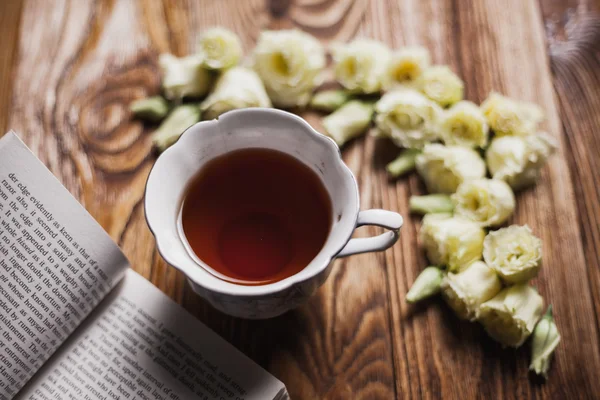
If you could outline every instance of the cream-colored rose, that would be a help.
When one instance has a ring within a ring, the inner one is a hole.
[[[326,134],[333,139],[339,147],[343,146],[346,142],[366,132],[370,126],[374,110],[372,104],[358,100],[352,100],[343,105],[343,106],[323,119],[322,123]]]
[[[466,181],[474,179],[483,178],[486,172],[485,164],[477,152],[471,149],[459,146],[445,146],[438,144],[432,144],[425,146],[421,154],[416,157],[416,165],[417,171],[424,181],[430,193],[445,193],[449,194],[454,193],[460,184]]]
[[[430,55],[427,49],[420,47],[404,47],[393,52],[383,80],[384,89],[388,90],[400,87],[414,87],[418,79],[424,70],[430,66]]]
[[[326,62],[324,49],[318,40],[306,33],[296,30],[283,30],[279,31],[265,31],[261,33],[253,53],[253,67],[263,82],[270,98],[275,106],[285,108],[307,105],[311,98],[314,88],[320,84],[322,80],[321,74]]]
[[[454,216],[447,214],[427,214],[423,219],[422,226],[419,233],[419,237],[421,244],[425,250],[427,257],[432,264],[439,265],[447,265],[449,272],[455,272],[460,271],[466,268],[473,262],[481,259],[485,234],[482,228],[475,223],[462,217]]]
[[[233,67],[238,64],[242,56],[242,47],[239,37],[234,33],[222,27],[214,27],[203,32],[200,36],[198,43],[198,53],[202,58],[204,67],[213,70],[221,70]]]
[[[479,313],[479,306],[484,302],[492,298],[502,290],[502,284],[496,272],[488,267],[483,261],[475,261],[464,270],[455,274],[451,273],[446,275],[441,284],[441,292],[444,299],[447,303],[455,312],[459,318],[474,321]]]
[[[377,114],[375,119],[378,130],[377,135],[383,137],[389,137],[398,147],[413,148],[422,148],[427,144],[437,139],[439,135],[439,120],[442,110],[436,103],[428,99],[417,91],[409,89],[401,89],[387,93],[376,103],[375,108]]]
[[[442,142],[447,145],[456,145],[468,147],[483,147],[487,144],[489,129],[485,118],[479,107],[475,104],[469,101],[460,101],[442,114],[440,129]]]
[[[524,342],[532,333],[536,324],[542,315],[543,311],[543,299],[535,289],[525,284],[518,284],[504,289],[493,298],[480,305],[478,321],[482,324],[489,335],[504,346],[517,347],[521,346]]]
[[[492,91],[485,101],[481,104],[481,108],[485,116],[490,127],[494,132],[496,136],[524,136],[536,133],[539,123],[543,120],[544,116],[542,110],[535,104],[514,100]]]
[[[162,71],[163,78],[162,85],[165,97],[178,100],[184,97],[201,97],[208,93],[211,86],[212,82],[210,73],[203,67],[203,61],[201,56],[195,55],[179,58],[171,54],[165,53],[159,56],[159,65]]]
[[[214,91],[201,103],[200,108],[202,112],[202,119],[206,120],[213,119],[230,110],[253,107],[271,107],[271,103],[267,94],[261,81],[253,70],[242,67],[234,67],[223,72],[216,84]]]
[[[554,139],[545,134],[537,134],[523,137],[513,136],[504,136],[494,138],[486,151],[486,162],[492,176],[496,179],[501,179],[506,181],[513,189],[517,190],[528,186],[534,184],[539,177],[540,172],[550,155],[554,153],[557,147]]]
[[[347,44],[334,44],[331,49],[334,63],[334,72],[336,80],[343,86],[351,92],[368,94],[380,91],[390,59],[390,51],[385,45],[378,41],[367,39],[357,39],[352,42]]]
[[[536,237],[528,226],[511,225],[509,227],[490,232],[485,238],[484,243],[483,257],[487,264],[497,272],[506,283],[523,283],[537,276],[541,264],[542,250],[542,243],[540,239]]]
[[[455,204],[455,214],[469,219],[477,223],[483,227],[496,227],[507,221],[509,217],[513,214],[516,204],[514,195],[510,187],[506,182],[496,179],[476,179],[464,182],[460,184],[452,198]]]
[[[453,72],[446,66],[438,65],[427,68],[420,76],[417,82],[419,89],[430,99],[436,102],[443,107],[449,106],[463,99],[464,85],[463,81]]]

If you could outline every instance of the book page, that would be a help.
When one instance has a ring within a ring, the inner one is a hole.
[[[287,392],[284,385],[184,310],[142,277],[130,269],[123,280],[31,381],[15,400],[65,400],[69,399],[86,400],[130,399],[149,400],[251,400],[288,399]]]
[[[0,139],[0,400],[11,399],[122,277],[129,264],[125,257],[100,226],[14,134],[10,132]]]

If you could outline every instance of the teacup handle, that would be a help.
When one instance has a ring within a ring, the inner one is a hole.
[[[376,251],[382,251],[392,246],[397,240],[399,236],[398,232],[403,224],[403,219],[400,214],[390,211],[378,209],[372,209],[359,212],[356,226],[371,225],[379,226],[391,230],[377,236],[366,238],[355,238],[350,240],[342,250],[338,253],[337,257],[343,257],[355,254]]]

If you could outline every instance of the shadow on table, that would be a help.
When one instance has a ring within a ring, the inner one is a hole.
[[[199,296],[186,284],[182,304],[187,311],[191,313],[216,332],[222,337],[263,367],[267,368],[273,352],[282,350],[293,351],[302,336],[302,332],[306,328],[306,324],[302,322],[302,313],[296,310],[292,310],[279,317],[263,320],[250,320],[229,316],[215,309],[205,300]]]
[[[527,340],[519,349],[504,347],[499,343],[490,338],[481,324],[462,320],[456,317],[453,311],[441,298],[437,298],[436,305],[432,305],[435,310],[435,320],[439,321],[441,328],[435,334],[434,339],[446,342],[443,346],[444,349],[453,349],[453,354],[448,355],[457,366],[466,363],[476,363],[480,365],[471,365],[473,375],[478,376],[477,381],[481,383],[482,390],[490,390],[484,383],[497,380],[499,376],[515,379],[529,377],[529,381],[537,386],[542,384],[544,380],[529,372],[528,368],[530,360],[530,344]],[[494,396],[494,392],[490,392],[489,396]]]

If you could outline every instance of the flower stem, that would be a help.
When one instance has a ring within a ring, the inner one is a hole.
[[[406,296],[407,302],[414,303],[434,295],[440,291],[440,287],[443,277],[443,271],[435,266],[429,266],[423,270],[419,276],[416,279]]]
[[[161,124],[157,129],[152,136],[153,143],[161,153],[178,140],[182,133],[188,128],[196,123],[200,120],[200,111],[197,104],[185,104],[175,108]]]
[[[386,168],[388,172],[391,176],[395,178],[413,170],[415,168],[415,164],[416,156],[422,152],[417,149],[406,149],[394,160],[387,165]]]
[[[327,112],[332,112],[336,110],[349,101],[350,97],[346,91],[340,90],[327,90],[316,93],[312,98],[310,102],[310,107],[316,110]]]
[[[130,110],[136,117],[155,122],[160,121],[165,118],[169,111],[169,106],[167,101],[161,96],[154,96],[152,97],[135,101],[130,106]]]
[[[444,213],[453,212],[454,204],[450,196],[442,194],[430,194],[432,195],[414,196],[410,196],[409,206],[412,213],[422,214],[435,213]]]

